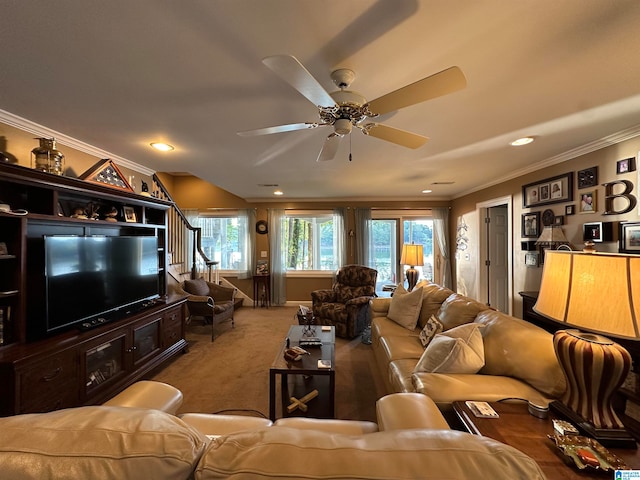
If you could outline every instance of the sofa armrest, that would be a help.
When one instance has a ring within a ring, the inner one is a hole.
[[[376,317],[386,317],[388,312],[391,301],[391,298],[383,297],[376,297],[369,300],[371,316],[372,319]]]
[[[442,414],[433,400],[427,396],[419,393],[397,393],[385,396],[379,399],[376,403],[376,410],[379,429],[382,431],[395,430],[418,429],[442,429],[449,430],[450,428]]]
[[[106,406],[114,406],[153,409],[160,410],[174,415],[183,402],[183,395],[180,390],[170,385],[161,382],[144,380],[136,382],[103,404]]]

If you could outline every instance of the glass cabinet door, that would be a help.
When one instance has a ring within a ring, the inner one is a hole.
[[[87,351],[85,357],[85,363],[86,373],[85,384],[86,392],[90,392],[102,384],[115,378],[124,371],[125,367],[124,362],[125,345],[126,336],[122,335],[100,345]]]
[[[138,328],[134,328],[134,338],[133,359],[134,365],[141,361],[145,360],[150,356],[158,352],[160,348],[160,318],[157,319]]]

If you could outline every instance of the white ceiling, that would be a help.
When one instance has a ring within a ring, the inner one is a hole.
[[[287,199],[385,198],[389,200],[452,198],[553,162],[602,138],[640,133],[640,3],[636,0],[457,0],[113,0],[107,1],[3,1],[0,35],[0,108],[152,169],[167,172],[189,172],[248,200],[271,198],[272,189],[259,184],[278,184]],[[469,83],[464,90],[388,114],[380,122],[431,137],[426,145],[414,151],[356,132],[351,133],[353,161],[349,162],[349,141],[343,141],[335,161],[315,162],[329,127],[256,137],[239,137],[235,132],[280,124],[318,121],[316,108],[260,62],[263,56],[289,54],[296,56],[329,92],[335,90],[329,72],[340,67],[352,68],[358,76],[351,87],[370,100],[453,65],[460,66]],[[177,149],[161,155],[147,147],[154,140],[166,140]],[[539,137],[534,144],[516,149],[507,143],[523,134]],[[429,197],[419,193],[427,187],[434,191]]]

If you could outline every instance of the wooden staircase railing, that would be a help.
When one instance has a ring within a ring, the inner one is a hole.
[[[182,266],[181,274],[189,273],[190,278],[195,279],[201,274],[206,274],[209,281],[220,283],[218,267],[219,262],[209,259],[202,249],[201,240],[201,228],[192,226],[184,214],[179,208],[159,178],[154,173],[153,177],[153,196],[171,202],[172,206],[168,212],[168,251],[171,255],[171,264]],[[212,272],[215,266],[215,279],[212,281]]]

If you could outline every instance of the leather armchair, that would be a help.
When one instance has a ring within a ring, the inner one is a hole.
[[[204,318],[205,323],[211,322],[212,328],[212,340],[213,342],[215,333],[214,329],[217,324],[227,319],[231,319],[232,327],[234,326],[234,302],[236,289],[232,287],[228,287],[205,281],[205,279],[199,279],[187,280],[179,284],[176,288],[176,293],[187,296],[187,305],[190,315],[189,319],[194,316],[199,316]]]
[[[367,323],[368,307],[369,301],[375,294],[377,271],[368,267],[359,265],[346,265],[339,269],[336,276],[336,280],[331,289],[318,290],[311,292],[312,302],[312,309],[315,321],[318,324],[335,326],[337,336],[347,338],[353,338],[361,334]]]

